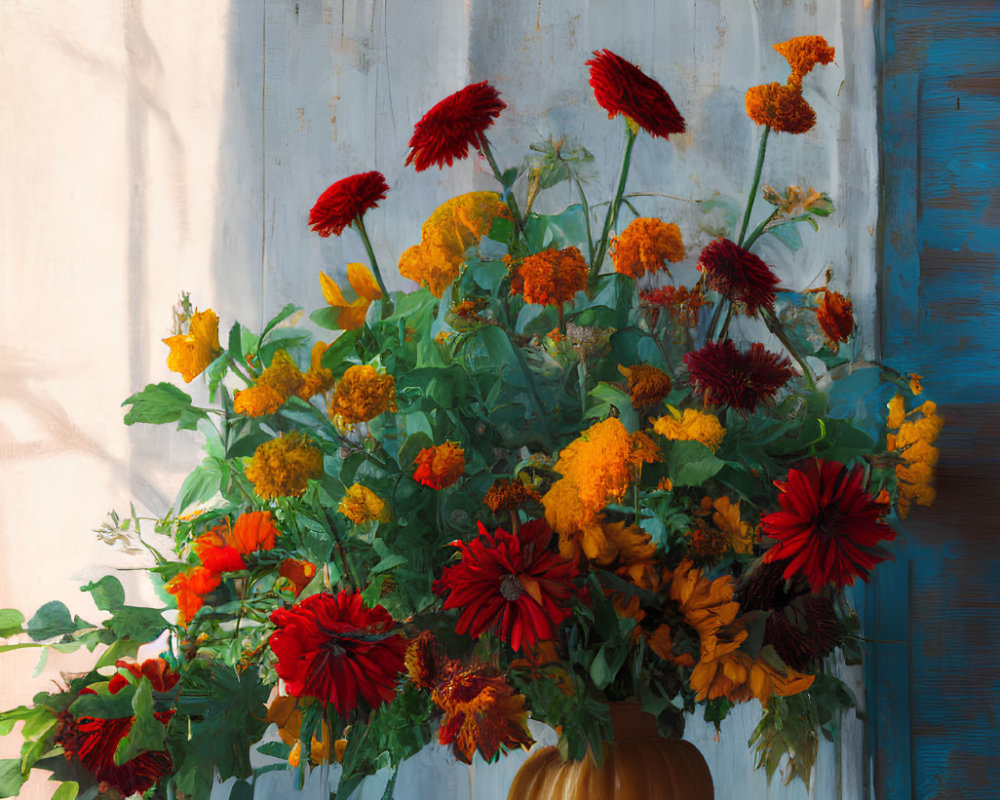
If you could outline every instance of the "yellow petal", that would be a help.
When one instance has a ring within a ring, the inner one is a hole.
[[[360,298],[364,298],[370,301],[380,299],[382,295],[374,275],[367,267],[360,263],[349,263],[346,269],[348,281]]]
[[[344,330],[353,330],[359,328],[363,325],[368,309],[370,305],[370,301],[360,297],[359,299],[350,304],[346,304],[338,318],[338,326]]]
[[[319,276],[321,289],[324,297],[330,306],[335,307],[345,307],[348,305],[340,288],[337,283],[324,272],[321,271]]]

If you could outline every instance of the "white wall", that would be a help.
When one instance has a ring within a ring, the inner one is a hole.
[[[643,205],[643,211],[680,222],[694,261],[700,248],[698,199],[721,193],[739,197],[750,179],[758,132],[742,111],[746,86],[786,78],[787,67],[769,45],[795,35],[821,33],[837,48],[837,62],[806,77],[806,91],[820,121],[809,135],[772,137],[763,181],[827,189],[839,213],[792,258],[778,248],[761,249],[787,283],[802,286],[831,266],[849,281],[865,336],[873,332],[876,197],[875,76],[871,0],[392,0],[213,0],[4,0],[0,8],[0,479],[0,605],[30,611],[56,597],[84,616],[95,612],[78,587],[110,565],[135,564],[135,556],[98,544],[92,532],[110,508],[162,514],[197,457],[197,438],[149,426],[123,427],[120,402],[147,383],[170,379],[160,338],[170,334],[171,306],[183,288],[200,307],[216,308],[224,331],[237,318],[253,327],[289,301],[317,308],[319,269],[338,274],[363,253],[355,237],[320,239],[305,227],[307,211],[329,182],[355,172],[378,168],[393,189],[379,210],[366,217],[382,265],[392,265],[434,207],[457,191],[491,187],[489,176],[475,160],[418,174],[402,165],[413,124],[433,103],[471,81],[492,80],[510,107],[490,132],[500,163],[514,163],[530,142],[568,132],[599,157],[592,196],[609,195],[622,148],[621,131],[592,100],[584,62],[595,48],[606,47],[637,63],[665,86],[686,118],[689,132],[666,143],[643,136],[636,146],[630,188],[672,195]],[[690,725],[716,775],[719,797],[805,797],[801,787],[767,789],[744,747],[757,709],[725,722],[719,743],[704,726]],[[813,797],[858,796],[859,730],[855,726],[839,753],[826,749]],[[0,660],[0,706],[22,702],[55,675],[53,668],[29,682],[32,657],[7,653]],[[476,785],[475,800],[504,795],[484,788],[508,780],[509,761],[492,774],[481,764],[472,780],[461,767],[421,767],[434,780]],[[135,600],[148,593],[138,573],[122,573]],[[571,201],[556,190],[552,208]],[[49,797],[45,786],[25,796]],[[390,275],[391,288],[408,282]]]

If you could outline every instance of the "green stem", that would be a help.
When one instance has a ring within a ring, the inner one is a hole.
[[[759,184],[769,133],[771,129],[770,126],[765,126],[760,142],[752,185],[749,193],[747,203],[737,244],[738,246],[742,246],[748,225],[750,216]]]
[[[514,340],[512,334],[506,327],[501,325],[500,328],[505,332],[520,369],[526,381],[529,392],[542,427],[545,445],[550,452],[553,447],[553,441],[548,422],[548,417],[537,391],[531,371],[526,362],[520,349]]]
[[[779,213],[776,208],[775,211],[763,220],[761,222],[747,238],[742,246],[746,249],[749,249],[764,232],[767,226]]]
[[[505,186],[503,182],[503,175],[493,155],[487,139],[483,136],[479,150],[486,159],[490,166],[496,179],[504,190],[505,199],[513,217],[516,232],[524,231],[525,226],[525,221],[521,214],[512,189]]]
[[[588,290],[592,292],[601,268],[609,244],[610,234],[616,220],[624,192],[630,166],[631,154],[637,135],[630,125],[626,122],[626,144],[616,193],[613,201],[609,207],[605,220],[600,241],[592,264],[588,282]]]
[[[724,340],[727,336],[729,326],[734,315],[735,305],[730,302],[722,328],[717,339],[720,341]]]
[[[359,216],[355,223],[356,228],[361,238],[369,259],[369,262],[383,297],[382,312],[383,318],[391,312],[392,304],[389,298],[389,292],[384,282],[380,272],[372,245],[363,222],[363,218]]]
[[[587,244],[588,246],[588,263],[593,263],[595,255],[590,218],[590,209],[582,184],[575,174],[573,174],[574,181],[579,195],[585,223]]]
[[[762,317],[769,330],[774,334],[797,362],[803,372],[803,378],[808,388],[815,388],[815,378],[805,359],[799,354],[780,321],[773,311],[768,309],[762,309]]]

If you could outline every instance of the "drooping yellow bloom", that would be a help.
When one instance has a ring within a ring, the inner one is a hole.
[[[302,712],[298,705],[299,699],[295,697],[278,695],[273,698],[268,706],[266,721],[277,725],[280,738],[287,744],[294,747],[289,755],[290,766],[297,767],[301,759],[301,743],[300,739],[302,719]],[[333,756],[340,760],[334,753],[335,746],[330,726],[325,717],[321,715],[321,728],[319,737],[315,733],[311,739],[309,761],[314,764],[330,763]]]
[[[897,510],[901,518],[906,518],[913,503],[926,506],[932,505],[936,498],[936,492],[933,486],[935,468],[939,457],[939,449],[932,444],[937,438],[945,420],[938,415],[936,404],[928,400],[906,414],[901,396],[897,395],[890,403],[889,428],[898,427],[898,433],[887,433],[887,448],[898,452],[903,461],[895,469],[898,488]]]
[[[299,497],[306,491],[309,479],[319,477],[323,471],[323,458],[321,450],[300,432],[291,432],[259,445],[245,471],[246,476],[253,484],[258,495],[264,499],[286,496]]]
[[[904,397],[900,394],[896,394],[888,404],[888,410],[887,427],[891,429],[898,429],[905,419],[906,414]]]
[[[753,658],[745,651],[737,650],[713,659],[701,659],[692,672],[689,683],[696,696],[697,701],[724,697],[733,702],[745,702],[755,697],[765,706],[772,695],[789,696],[806,690],[812,685],[815,676],[802,673],[786,666],[783,672],[770,664],[762,657]]]
[[[656,367],[646,364],[639,364],[629,367],[618,366],[619,372],[627,378],[628,384],[628,391],[631,398],[633,408],[637,410],[658,403],[668,395],[672,387],[672,381],[669,375]]]
[[[464,194],[450,199],[436,209],[422,226],[422,241],[407,249],[400,258],[398,267],[401,275],[428,287],[435,297],[441,297],[445,289],[457,276],[468,249],[476,245],[489,231],[494,221],[499,218],[511,219],[509,210],[496,192],[481,191]]]
[[[714,414],[699,411],[692,409],[684,409],[683,414],[677,409],[668,405],[669,416],[661,417],[653,421],[653,431],[671,440],[697,441],[715,451],[720,446],[726,431]]]
[[[167,360],[168,369],[181,374],[185,382],[189,383],[221,354],[218,333],[218,317],[212,309],[203,312],[195,311],[190,320],[189,333],[169,337],[162,340],[170,349]]]
[[[670,597],[677,603],[685,621],[699,634],[701,660],[711,660],[736,651],[748,635],[741,625],[734,625],[740,609],[739,603],[733,599],[734,585],[731,576],[723,576],[711,581],[698,570],[690,559],[683,559],[674,572],[669,589]]]
[[[270,365],[261,372],[253,386],[234,394],[234,410],[238,413],[255,417],[273,413],[292,395],[300,392],[305,383],[305,378],[289,354],[284,350],[278,350],[274,355]]]
[[[387,521],[389,517],[389,510],[385,502],[370,489],[355,482],[347,491],[337,510],[358,525],[372,521]]]
[[[395,380],[393,376],[380,374],[372,365],[355,365],[348,368],[337,384],[328,408],[328,413],[331,418],[346,426],[369,421],[385,411],[396,411]]]
[[[749,554],[752,550],[754,534],[753,526],[741,519],[739,500],[735,504],[726,495],[713,500],[707,497],[703,499],[702,506],[707,511],[712,511],[712,522],[725,536],[730,548],[738,554]]]
[[[369,307],[373,301],[382,297],[376,278],[368,268],[360,263],[349,263],[346,269],[348,282],[357,294],[357,298],[350,302],[346,300],[340,286],[324,272],[320,272],[320,285],[324,297],[330,306],[341,309],[337,322],[338,327],[344,330],[358,329],[363,324]]]
[[[670,274],[666,265],[668,261],[676,263],[684,259],[685,253],[680,230],[677,224],[664,222],[655,218],[637,218],[632,221],[619,237],[612,238],[609,251],[616,271],[636,279],[647,273],[663,270]]]

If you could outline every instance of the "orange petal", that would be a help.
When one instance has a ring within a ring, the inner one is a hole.
[[[321,271],[319,276],[321,289],[324,297],[330,306],[337,307],[346,307],[348,304],[338,284],[324,272]]]
[[[382,298],[382,294],[374,275],[367,267],[360,263],[349,263],[346,269],[348,281],[359,297],[371,301]]]

